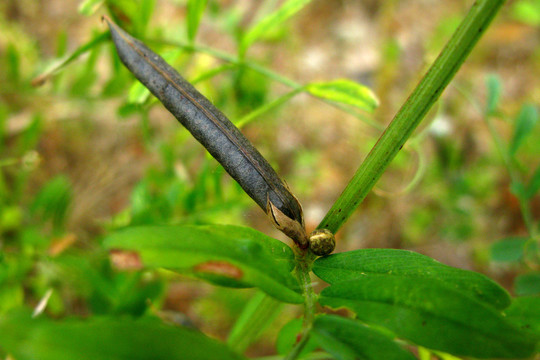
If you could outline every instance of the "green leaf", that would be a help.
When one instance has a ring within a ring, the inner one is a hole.
[[[143,318],[136,320],[129,318],[116,319],[92,317],[87,320],[71,319],[56,322],[46,318],[33,318],[27,313],[13,313],[7,316],[0,317],[0,342],[2,349],[18,360],[69,360],[78,359],[107,360],[185,360],[244,359],[239,355],[235,354],[225,346],[197,331],[163,324],[160,320],[152,318]]]
[[[496,262],[518,262],[522,260],[524,256],[525,245],[530,238],[524,237],[511,237],[499,241],[491,245],[491,259]]]
[[[538,114],[536,108],[532,105],[526,104],[523,105],[517,118],[515,124],[513,138],[510,144],[509,153],[513,156],[517,151],[524,141],[531,133],[535,125],[538,120]]]
[[[239,53],[243,55],[252,44],[264,34],[273,28],[281,24],[299,11],[312,0],[287,0],[280,8],[265,17],[251,28],[246,33],[241,40],[239,48]]]
[[[322,348],[339,360],[353,359],[376,360],[382,359],[387,360],[414,360],[415,358],[411,353],[403,349],[389,337],[381,332],[371,328],[354,320],[332,315],[319,316],[314,323],[313,333],[315,338],[319,343]]]
[[[467,294],[496,308],[502,309],[510,305],[510,298],[507,292],[492,280],[481,274],[447,266],[428,257],[411,251],[390,249],[364,249],[327,256],[316,260],[313,269],[314,273],[325,281],[331,284],[363,277],[368,275],[384,274],[399,279],[437,280],[440,284]]]
[[[497,109],[499,102],[502,90],[502,85],[499,77],[495,74],[491,74],[486,78],[487,91],[486,114],[489,115],[494,113]]]
[[[540,2],[536,0],[522,0],[514,3],[512,9],[512,16],[517,20],[529,25],[536,26],[540,25]]]
[[[187,7],[187,11],[186,20],[188,40],[191,42],[193,42],[197,33],[201,18],[204,12],[205,7],[208,0],[188,0]]]
[[[323,305],[329,306],[335,309],[345,307],[356,313],[359,320],[389,329],[400,337],[422,346],[460,356],[469,356],[481,358],[519,358],[528,357],[534,352],[536,341],[531,335],[521,331],[509,322],[494,308],[476,300],[460,290],[447,287],[438,280],[426,278],[409,278],[375,274],[367,274],[360,278],[335,284],[323,290],[319,301]]]
[[[0,279],[0,315],[7,311],[22,306],[24,299],[24,290],[21,284],[16,284],[18,285],[3,284]],[[0,337],[1,340],[1,334]]]
[[[135,251],[145,267],[163,267],[187,274],[193,275],[219,285],[234,287],[245,287],[256,286],[271,296],[284,302],[297,303],[303,302],[298,283],[291,273],[294,266],[294,256],[292,250],[285,244],[250,228],[228,225],[208,225],[204,226],[183,225],[179,226],[151,226],[127,228],[106,238],[105,243],[107,248]]]
[[[510,307],[505,312],[509,321],[515,324],[523,330],[528,331],[540,336],[540,297],[536,296],[532,296],[528,297],[519,297],[514,299]]]
[[[346,79],[339,79],[327,82],[310,83],[306,88],[309,93],[320,98],[342,103],[354,106],[366,111],[373,112],[378,107],[379,103],[377,98],[370,88],[356,82]]]
[[[79,4],[78,8],[78,12],[83,15],[86,16],[90,16],[94,14],[97,10],[104,2],[104,0],[84,0]]]
[[[522,296],[536,295],[540,295],[540,272],[530,272],[532,273],[525,274],[518,276],[515,280],[515,291],[517,295]]]
[[[540,166],[538,166],[533,175],[525,191],[525,195],[527,199],[532,199],[540,189]]]

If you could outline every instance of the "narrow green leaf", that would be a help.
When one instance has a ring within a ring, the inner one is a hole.
[[[517,181],[512,181],[510,184],[510,189],[511,193],[517,197],[518,199],[523,200],[527,199],[527,191],[525,185],[519,180],[515,180]]]
[[[373,112],[378,107],[379,103],[377,98],[370,88],[356,82],[346,79],[339,79],[327,82],[320,82],[308,84],[306,88],[309,93],[320,98],[342,103],[354,106],[369,112]]]
[[[5,49],[5,54],[7,62],[7,68],[3,72],[8,76],[9,80],[15,83],[20,80],[20,54],[17,48],[11,43],[9,43],[6,50]]]
[[[332,255],[317,259],[314,264],[313,269],[314,273],[328,283],[333,284],[375,274],[383,274],[399,279],[435,280],[444,285],[473,297],[499,309],[507,307],[510,303],[510,297],[504,289],[487,277],[478,273],[455,268],[445,265],[426,256],[411,251],[390,249],[361,249]]]
[[[412,354],[401,347],[389,337],[381,332],[371,328],[354,320],[332,315],[319,316],[314,323],[313,333],[322,348],[339,360],[352,359],[377,360],[381,359],[388,360],[414,360],[415,358]]]
[[[72,62],[77,59],[82,55],[89,51],[103,42],[109,38],[109,32],[104,32],[94,36],[91,40],[77,48],[73,52],[62,58],[57,60],[42,73],[38,76],[32,80],[32,86],[40,86],[44,84],[50,77]]]
[[[243,353],[248,347],[260,337],[267,328],[275,319],[284,304],[262,292],[258,292],[249,302],[245,307],[230,332],[227,340],[227,344],[230,348],[239,353]]]
[[[534,127],[538,120],[538,113],[535,107],[529,104],[523,105],[517,118],[515,124],[513,138],[510,144],[509,151],[510,155],[515,155],[515,154],[524,141],[531,133]]]
[[[502,90],[502,85],[499,77],[495,74],[490,74],[486,80],[487,91],[486,114],[489,115],[494,113],[497,109],[499,102]]]
[[[532,199],[540,189],[540,166],[538,166],[535,171],[529,183],[526,188],[525,194],[527,199]]]
[[[312,0],[287,0],[280,8],[265,17],[246,32],[241,41],[239,49],[239,53],[243,55],[252,44],[264,34],[274,27],[278,26],[284,22],[299,11]]]
[[[79,4],[78,8],[78,12],[83,15],[88,16],[90,16],[94,14],[97,10],[104,2],[104,0],[84,0]]]
[[[533,272],[525,274],[518,276],[515,280],[515,291],[517,295],[522,296],[536,295],[540,295],[540,272]]]
[[[536,296],[531,296],[527,297],[519,297],[514,299],[510,307],[505,312],[509,321],[515,324],[523,330],[528,331],[540,336],[540,297]]]
[[[203,15],[207,0],[188,0],[187,7],[187,16],[186,20],[188,41],[193,42],[196,36],[202,15]]]
[[[303,302],[298,283],[291,273],[294,265],[294,256],[292,250],[285,244],[250,228],[228,225],[208,225],[202,226],[182,225],[180,226],[151,226],[127,228],[119,232],[112,234],[105,239],[105,246],[110,249],[118,249],[135,251],[145,267],[162,267],[198,277],[219,285],[233,287],[247,287],[256,286],[271,296],[284,302],[297,303]]]
[[[525,245],[529,239],[528,237],[511,237],[499,241],[491,245],[491,259],[496,262],[518,262],[522,260],[524,256]]]
[[[154,12],[156,0],[140,0],[139,4],[137,24],[138,26],[138,34],[146,34],[148,24]]]
[[[59,321],[42,318],[33,319],[28,313],[15,313],[0,317],[0,342],[2,349],[18,360],[71,360],[75,359],[110,360],[185,360],[244,359],[239,355],[235,354],[225,346],[194,330],[166,325],[154,318],[143,318],[136,320],[129,318],[116,319],[92,317],[87,320],[72,319]]]
[[[367,274],[363,277],[335,284],[323,290],[320,299],[320,303],[335,308],[346,307],[356,313],[359,320],[389,329],[400,337],[422,346],[460,356],[469,356],[481,358],[521,358],[531,356],[535,349],[537,339],[515,327],[493,308],[459,291],[442,285],[439,280],[397,277],[390,275]]]

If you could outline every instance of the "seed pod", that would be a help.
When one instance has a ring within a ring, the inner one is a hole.
[[[311,251],[316,255],[320,256],[324,256],[330,254],[334,249],[336,244],[334,234],[327,229],[319,229],[312,232],[309,237],[309,246]]]
[[[122,62],[164,105],[191,133],[241,186],[246,192],[270,217],[276,227],[290,237],[302,248],[307,248],[308,244],[301,205],[272,167],[231,121],[159,56],[142,43],[128,34],[104,16],[109,26],[112,38]]]

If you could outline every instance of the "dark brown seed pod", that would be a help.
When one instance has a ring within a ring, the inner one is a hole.
[[[335,248],[336,243],[335,238],[333,233],[326,229],[319,229],[312,232],[309,237],[309,246],[311,251],[316,255],[320,256],[324,256],[330,254]]]
[[[112,39],[122,62],[164,105],[191,133],[241,186],[246,192],[270,217],[276,227],[290,237],[302,248],[307,248],[308,244],[301,205],[265,159],[230,120],[159,56],[142,43],[128,34],[106,17],[104,17],[110,29]]]

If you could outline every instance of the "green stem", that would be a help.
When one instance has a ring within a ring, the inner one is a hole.
[[[20,162],[20,160],[15,158],[10,158],[6,159],[0,160],[0,167],[9,166],[14,165]]]
[[[251,112],[246,115],[240,119],[234,122],[237,127],[241,128],[256,118],[269,111],[283,104],[302,91],[302,89],[295,89],[281,96],[269,103],[265,104]]]
[[[191,83],[194,84],[204,81],[213,77],[225,71],[231,70],[231,69],[235,68],[235,64],[226,64],[219,66],[209,70],[197,76],[190,80]]]
[[[431,67],[401,108],[357,171],[345,189],[319,225],[319,228],[326,228],[335,233],[352,214],[371,190],[390,163],[449,83],[492,20],[504,2],[504,0],[478,0],[473,5],[467,15]]]
[[[178,47],[187,51],[191,51],[208,54],[213,57],[238,66],[244,66],[275,81],[287,86],[294,90],[305,91],[305,86],[290,79],[261,65],[230,54],[216,49],[200,45],[173,41],[167,41],[155,39],[145,39],[146,42]],[[370,126],[378,130],[382,131],[383,129],[381,125],[365,116],[363,114],[348,106],[343,104],[315,97],[318,99],[355,117]]]
[[[301,337],[297,344],[295,346],[287,355],[283,360],[293,360],[298,357],[308,341],[315,317],[315,310],[317,298],[312,285],[310,274],[313,262],[316,257],[308,250],[303,250],[297,249],[296,258],[297,266],[295,272],[301,287],[304,298],[304,314]]]

